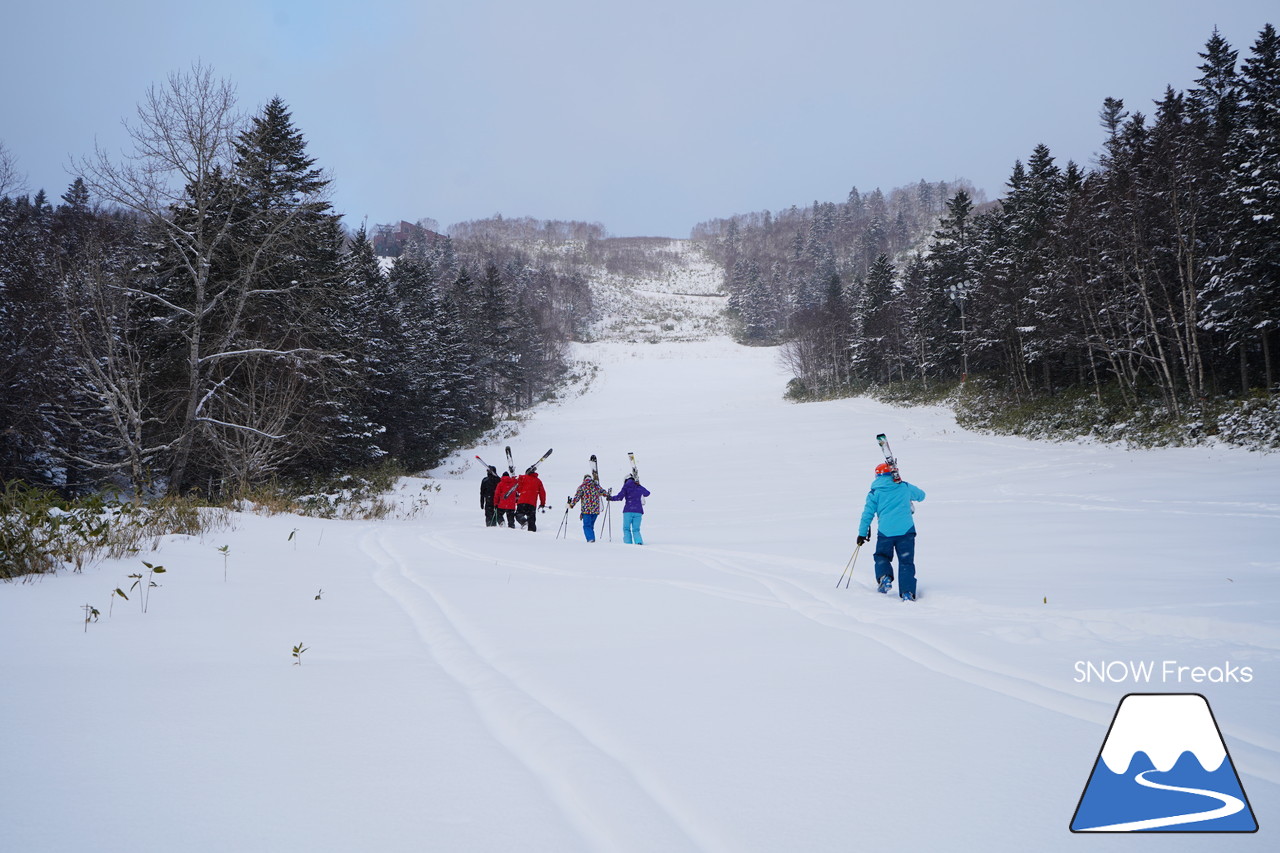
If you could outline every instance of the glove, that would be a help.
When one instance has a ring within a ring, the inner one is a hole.
[[[858,546],[865,544],[869,539],[869,533],[867,536],[861,535],[857,536],[857,540],[856,541]]]

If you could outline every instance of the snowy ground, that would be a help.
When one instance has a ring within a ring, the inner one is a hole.
[[[896,409],[865,400],[785,404],[776,352],[715,339],[650,343],[606,340],[576,348],[575,357],[599,365],[589,389],[542,407],[515,435],[459,454],[432,474],[429,509],[410,519],[361,522],[238,515],[231,529],[169,540],[144,558],[168,568],[144,615],[134,600],[107,611],[108,594],[141,565],[134,559],[0,589],[0,851],[779,851],[1062,850],[1135,843],[1073,836],[1067,827],[1120,698],[1130,692],[1200,692],[1209,699],[1262,831],[1248,836],[1164,835],[1158,850],[1273,849],[1280,794],[1280,456],[1201,448],[1136,452],[1088,444],[1057,445],[965,433],[942,409]],[[907,477],[929,493],[917,510],[921,599],[912,605],[874,593],[870,555],[864,547],[849,589],[836,588],[878,452],[875,434],[888,433]],[[605,485],[620,486],[628,451],[635,451],[649,498],[642,547],[621,545],[617,516],[598,544],[585,544],[575,513],[558,539],[565,501],[598,453]],[[496,462],[509,442],[521,466],[554,447],[542,470],[552,504],[535,533],[482,526],[474,452]],[[1077,662],[1156,662],[1152,681],[1078,682]],[[1164,660],[1182,666],[1251,668],[1249,683],[1161,679]],[[85,632],[79,607],[88,602],[104,615]],[[412,480],[399,493],[409,503],[425,484]]]

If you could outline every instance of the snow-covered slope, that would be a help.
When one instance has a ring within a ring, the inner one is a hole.
[[[602,315],[593,328],[593,339],[647,342],[706,339],[726,334],[727,328],[724,312],[727,295],[722,288],[724,271],[698,243],[685,240],[645,240],[639,250],[652,259],[661,271],[645,274],[598,271],[591,282],[594,302]]]
[[[1120,697],[1131,692],[1201,692],[1208,698],[1263,831],[1230,839],[1233,849],[1270,850],[1280,782],[1280,457],[1206,448],[1135,452],[1089,444],[1052,445],[966,433],[941,409],[896,409],[865,400],[788,405],[774,350],[738,347],[723,337],[653,342],[605,334],[573,355],[598,367],[589,386],[541,407],[515,433],[458,454],[424,481],[403,483],[406,503],[428,484],[429,508],[410,519],[358,522],[244,515],[202,538],[171,537],[158,552],[137,555],[169,569],[144,615],[132,600],[107,613],[108,593],[141,566],[132,559],[0,589],[0,849],[18,851],[609,851],[1069,850],[1081,844],[1067,829]],[[874,593],[870,549],[861,549],[850,588],[836,588],[878,452],[874,435],[888,433],[907,477],[929,493],[917,510],[920,600],[912,605]],[[476,453],[494,462],[510,443],[521,466],[554,447],[541,469],[552,503],[536,533],[482,526]],[[589,546],[564,501],[598,454],[606,486],[619,487],[629,451],[635,452],[648,498],[642,547],[621,545],[618,518]],[[1215,836],[1162,836],[1161,850],[1220,850]],[[85,633],[80,606],[88,601],[104,613]],[[1155,662],[1148,681],[1133,678],[1130,663]]]

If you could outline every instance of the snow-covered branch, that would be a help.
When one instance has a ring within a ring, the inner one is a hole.
[[[229,423],[206,417],[199,417],[194,419],[198,422],[211,424],[227,428],[254,434],[273,440],[283,440],[288,437],[284,435],[274,435],[250,426]]]
[[[197,361],[201,365],[228,358],[249,355],[265,355],[278,357],[293,356],[305,353],[317,354],[324,358],[329,355],[313,348],[296,348],[284,350],[269,348],[247,348],[210,354],[202,357]]]

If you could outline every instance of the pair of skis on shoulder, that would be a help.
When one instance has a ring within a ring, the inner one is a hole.
[[[598,485],[600,481],[597,456],[593,453],[590,457],[590,461],[592,469],[592,477]],[[628,456],[631,466],[631,474],[632,478],[638,481],[638,469],[634,453],[628,452]]]
[[[899,470],[897,461],[892,452],[885,434],[877,434],[876,439],[881,449],[887,464],[891,467],[894,483],[901,482],[901,476]]]
[[[527,474],[535,472],[538,466],[552,454],[552,449],[548,449],[542,456],[526,469],[525,473]],[[505,448],[508,464],[508,469],[512,476],[516,476],[512,452],[509,446]]]
[[[513,454],[511,449],[508,445],[505,449],[507,461],[507,474],[513,477],[516,477]],[[548,449],[539,459],[526,469],[526,474],[536,471],[537,467],[552,454],[553,449]],[[487,462],[477,454],[475,458],[481,462],[488,469],[493,473],[497,473],[497,468]],[[503,501],[517,490],[517,486],[513,486],[503,497]]]
[[[600,477],[598,467],[597,455],[593,454],[589,457],[591,465],[591,476],[597,486],[600,486]],[[627,456],[630,462],[631,468],[631,477],[635,482],[639,483],[638,472],[638,468],[634,452],[628,452]],[[612,495],[611,489],[609,494]]]
[[[508,475],[516,476],[513,454],[511,449],[508,445],[505,449],[507,460]],[[553,449],[548,449],[540,458],[527,468],[525,473],[530,473],[536,471],[537,467],[552,454]],[[638,468],[634,453],[628,452],[628,457],[631,464],[631,475],[638,483]],[[599,484],[598,459],[593,453],[590,458],[593,479]],[[497,472],[496,467],[488,463],[477,454],[475,458],[490,471]],[[514,486],[504,496],[504,500],[517,490]]]

